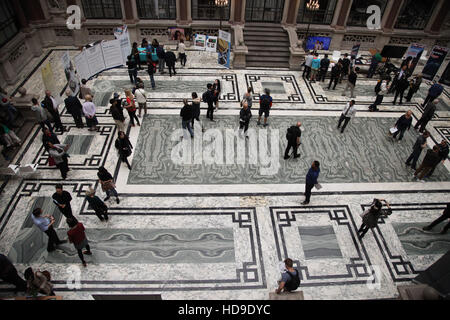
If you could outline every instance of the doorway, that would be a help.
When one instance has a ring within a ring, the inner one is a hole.
[[[285,0],[246,0],[246,22],[259,22],[276,23],[280,23],[282,18],[284,5]]]

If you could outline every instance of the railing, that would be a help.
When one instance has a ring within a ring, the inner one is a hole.
[[[196,5],[192,2],[192,18],[195,20],[221,20],[225,21],[229,20],[230,5],[227,7],[220,8],[212,4],[213,5],[204,5],[200,4]]]
[[[158,8],[155,8],[154,2],[152,1],[141,0],[137,0],[137,7],[138,15],[140,19],[169,19],[173,20],[176,19],[176,0],[170,0],[161,2],[158,2]]]
[[[297,23],[301,23],[322,24],[331,24],[333,18],[334,12],[335,11],[323,10],[312,11],[304,10],[300,10],[297,19]]]
[[[421,30],[425,28],[428,22],[431,17],[431,14],[427,15],[415,15],[414,17],[408,16],[399,16],[397,20],[397,22],[395,26],[396,29],[404,29]]]

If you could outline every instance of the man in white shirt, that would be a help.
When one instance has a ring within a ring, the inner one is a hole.
[[[141,110],[144,109],[144,117],[147,113],[147,97],[146,93],[144,89],[144,85],[145,84],[141,83],[139,84],[138,85],[138,89],[135,90],[135,95],[137,103],[138,101],[139,112],[138,116],[141,117]]]
[[[305,63],[303,73],[303,75],[301,76],[305,77],[305,74],[308,80],[310,75],[312,62],[314,57],[310,51],[308,51],[308,54],[305,59]]]
[[[341,133],[343,133],[347,125],[351,118],[355,115],[356,111],[355,104],[355,100],[351,100],[346,106],[343,111],[340,117],[338,124],[338,129],[340,128],[343,121],[344,121],[344,123],[341,130]]]
[[[185,48],[184,40],[182,39],[180,39],[180,43],[178,45],[179,56],[180,62],[182,66],[185,66],[187,58],[186,59]]]

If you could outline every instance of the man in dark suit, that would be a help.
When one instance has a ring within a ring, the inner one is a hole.
[[[435,101],[430,101],[426,106],[423,113],[421,118],[419,119],[414,127],[415,131],[416,130],[420,127],[419,132],[423,132],[424,131],[427,124],[432,118],[434,115],[436,108],[437,103],[440,102],[437,100],[433,100]]]
[[[448,203],[446,208],[444,210],[442,215],[431,223],[430,225],[423,227],[423,230],[428,231],[432,230],[433,227],[447,219],[450,219],[450,203]],[[445,234],[450,228],[450,221],[449,221],[440,232],[441,234]]]
[[[398,81],[404,78],[408,78],[407,67],[407,65],[403,65],[399,71],[394,75],[392,83],[389,89],[388,93],[392,93],[395,91],[397,87]]]
[[[43,107],[47,109],[52,116],[54,120],[55,124],[55,131],[60,130],[62,134],[64,131],[64,129],[61,121],[58,109],[58,104],[54,97],[52,96],[50,91],[46,90],[45,94],[47,94],[42,102]]]
[[[72,92],[69,88],[66,92],[67,97],[64,101],[67,111],[67,112],[71,114],[73,118],[77,128],[83,128],[84,126],[82,119],[82,105],[78,98],[76,96],[72,96]]]
[[[69,192],[63,190],[63,188],[62,184],[57,184],[55,187],[56,191],[52,196],[53,201],[58,207],[60,211],[66,218],[70,218],[74,216],[73,215],[70,203],[72,199],[72,198]]]
[[[403,102],[403,96],[406,89],[408,88],[409,84],[405,74],[403,74],[403,76],[399,79],[398,80],[395,89],[395,95],[393,103],[394,106],[396,103],[398,95],[399,97],[399,104],[400,106]]]

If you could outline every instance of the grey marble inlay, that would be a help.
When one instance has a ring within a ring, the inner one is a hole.
[[[267,88],[270,89],[271,94],[285,94],[286,92],[284,86],[282,82],[263,82],[262,80],[261,84],[263,88]]]
[[[433,232],[423,231],[422,229],[425,223],[391,223],[405,251],[409,255],[419,255],[444,254],[450,250],[450,238],[448,234],[443,235],[438,232],[444,224],[435,227]]]
[[[144,263],[148,264],[167,263],[226,263],[235,261],[235,253],[233,231],[230,227],[219,229],[206,229],[87,229],[86,232],[93,255],[86,260],[97,263]],[[29,257],[25,250],[18,258],[25,263],[30,263],[43,259],[49,263],[70,263],[77,262],[79,258],[72,244],[63,244],[57,250],[48,254],[45,250],[40,252],[42,256],[36,254]],[[67,238],[67,229],[58,229],[58,235],[62,238]],[[31,240],[22,237],[18,242],[26,243]]]
[[[404,165],[417,136],[413,129],[407,132],[399,144],[386,135],[388,131],[398,118],[352,118],[343,135],[336,129],[338,117],[304,117],[270,116],[266,143],[269,150],[273,150],[270,137],[273,129],[279,130],[279,145],[278,156],[275,162],[279,163],[279,168],[269,175],[262,175],[261,167],[268,168],[268,163],[263,166],[250,163],[248,155],[250,143],[254,146],[258,145],[250,138],[246,146],[246,158],[244,164],[238,164],[236,154],[232,163],[226,163],[226,129],[236,130],[238,126],[238,113],[234,116],[217,115],[215,124],[204,119],[204,112],[201,116],[205,129],[216,128],[221,132],[224,151],[223,164],[209,164],[204,161],[200,164],[195,164],[193,155],[189,164],[177,164],[172,161],[172,151],[180,142],[171,140],[171,135],[182,126],[179,116],[167,115],[152,115],[144,118],[133,158],[132,169],[128,178],[128,184],[259,184],[263,183],[278,184],[294,184],[303,183],[312,161],[317,160],[321,161],[321,171],[319,181],[330,183],[371,182],[412,182],[413,171]],[[295,160],[283,160],[286,143],[286,128],[298,120],[303,122],[302,144],[299,149],[301,157]],[[449,181],[449,172],[440,164],[429,181]],[[256,125],[257,111],[254,109],[250,129],[263,131],[262,127]],[[203,141],[203,154],[207,154],[206,147],[212,143]],[[258,160],[264,154],[258,150]],[[419,165],[425,153],[424,151],[419,159]]]
[[[304,253],[305,255],[305,259],[313,259],[336,258],[342,258],[342,254],[338,244],[337,239],[332,226],[300,226],[298,228],[300,235]]]
[[[90,147],[94,137],[93,135],[69,135],[64,139],[64,144],[69,144],[71,148],[67,149],[69,154],[84,155],[88,153]]]
[[[144,79],[144,83],[147,91],[148,89],[150,93],[158,93],[156,92],[165,93],[171,93],[178,92],[189,93],[189,94],[193,92],[202,93],[207,90],[207,83],[213,83],[214,79],[209,79],[201,81],[195,80],[187,80],[183,81],[174,79],[175,80],[161,80],[155,77],[156,86],[155,91],[151,89],[148,81]],[[108,88],[108,91],[112,91],[116,92],[123,93],[124,89],[130,89],[134,87],[131,83],[129,79],[125,80],[107,80],[112,84],[112,88]],[[226,81],[221,81],[223,88],[223,82]]]

